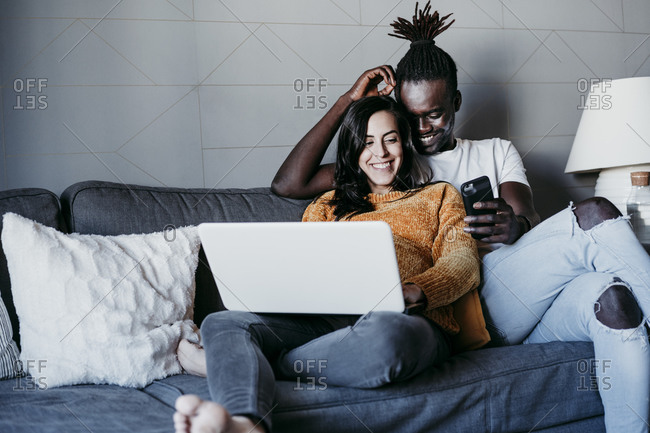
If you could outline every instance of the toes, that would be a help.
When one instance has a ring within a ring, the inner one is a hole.
[[[173,416],[174,428],[175,433],[189,433],[190,424],[188,417],[176,411]]]
[[[203,401],[198,396],[194,395],[184,395],[176,399],[175,406],[176,410],[181,414],[187,417],[193,416]]]

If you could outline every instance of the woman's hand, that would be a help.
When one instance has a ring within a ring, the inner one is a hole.
[[[425,302],[426,298],[421,288],[415,284],[408,283],[402,285],[404,299],[406,305]]]
[[[376,67],[366,71],[359,77],[352,87],[346,94],[352,101],[356,101],[364,97],[371,96],[383,96],[388,95],[392,92],[396,85],[396,81],[394,72],[392,66],[387,65]],[[386,87],[380,90],[378,89],[378,85],[382,82],[386,83]]]
[[[522,226],[522,222],[515,214],[513,208],[509,205],[501,197],[493,200],[478,202],[473,205],[475,209],[495,210],[497,213],[491,214],[468,216],[463,219],[468,224],[475,224],[480,223],[489,225],[478,227],[469,226],[464,228],[464,231],[471,234],[477,234],[487,236],[480,239],[482,242],[511,244],[524,234],[527,228]]]

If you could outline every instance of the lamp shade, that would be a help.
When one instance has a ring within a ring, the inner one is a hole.
[[[564,173],[587,172],[607,168],[650,163],[650,77],[638,77],[603,81],[591,87],[588,97],[580,107],[583,112]]]

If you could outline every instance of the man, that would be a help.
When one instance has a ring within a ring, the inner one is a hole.
[[[485,175],[490,178],[496,199],[478,203],[475,208],[495,210],[494,214],[466,217],[467,224],[483,223],[481,227],[469,226],[465,231],[480,235],[482,242],[490,244],[511,244],[538,223],[540,219],[533,206],[532,193],[527,181],[521,158],[510,142],[498,139],[475,141],[456,139],[454,133],[455,113],[461,108],[462,96],[457,87],[457,69],[452,57],[436,45],[433,38],[452,25],[443,26],[446,17],[439,18],[437,13],[429,14],[426,6],[424,12],[427,20],[408,22],[402,19],[392,24],[398,36],[411,41],[411,47],[399,63],[396,74],[390,65],[379,66],[364,72],[348,92],[341,96],[328,112],[296,145],[275,176],[271,188],[278,195],[295,198],[310,198],[333,188],[333,164],[319,166],[325,152],[340,125],[344,113],[351,103],[363,97],[375,95],[389,95],[394,89],[398,101],[402,103],[411,116],[415,147],[421,155],[425,155],[433,170],[434,179],[447,181],[459,189],[463,182]],[[377,86],[383,82],[386,86],[380,91]]]
[[[395,94],[411,116],[414,145],[432,168],[435,180],[444,180],[458,188],[466,181],[486,174],[491,180],[497,199],[476,203],[475,208],[495,210],[495,214],[465,217],[468,224],[483,223],[480,227],[468,225],[464,230],[482,236],[483,245],[494,249],[505,244],[511,244],[483,256],[483,282],[480,289],[483,308],[493,339],[502,344],[537,343],[551,341],[593,341],[597,359],[611,359],[625,352],[609,373],[615,380],[614,391],[602,393],[607,431],[646,431],[648,416],[648,359],[646,322],[650,306],[650,260],[615,206],[605,199],[596,197],[584,201],[551,217],[522,240],[515,242],[540,222],[520,157],[510,142],[499,139],[473,141],[459,139],[454,136],[455,113],[461,108],[462,97],[457,88],[456,67],[452,58],[435,44],[434,38],[452,24],[442,27],[447,17],[439,18],[438,13],[431,14],[428,3],[418,16],[417,8],[412,22],[402,19],[392,24],[398,36],[411,41],[411,47],[398,64],[396,72],[389,66],[379,66],[363,73],[348,92],[341,96],[328,112],[297,144],[278,171],[272,183],[272,190],[279,195],[296,198],[308,198],[333,188],[333,165],[319,165],[340,124],[347,107],[354,101],[367,96]],[[619,339],[606,340],[612,334],[617,335],[624,330],[635,337],[626,339],[619,348]],[[631,375],[625,363],[632,359],[640,367]],[[383,81],[387,85],[382,89],[377,88]]]

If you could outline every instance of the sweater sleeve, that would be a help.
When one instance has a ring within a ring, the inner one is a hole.
[[[427,312],[443,306],[449,305],[471,290],[477,287],[480,281],[480,272],[478,255],[475,241],[470,234],[463,232],[465,212],[461,197],[457,190],[450,185],[446,185],[442,193],[441,204],[438,211],[438,230],[432,246],[432,258],[433,266],[422,273],[410,277],[405,283],[414,283],[422,289],[427,299]]]
[[[309,222],[330,221],[334,221],[333,211],[333,207],[328,204],[333,195],[333,191],[324,194],[314,200],[306,209],[303,214],[302,222]]]

